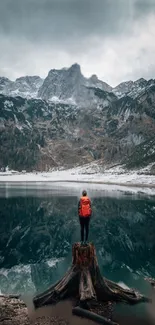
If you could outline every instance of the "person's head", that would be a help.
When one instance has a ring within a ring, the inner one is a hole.
[[[87,191],[85,190],[82,191],[82,196],[87,196]]]

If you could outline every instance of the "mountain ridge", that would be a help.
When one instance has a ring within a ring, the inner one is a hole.
[[[79,64],[76,63],[68,68],[56,69],[51,69],[48,74],[46,78],[42,78],[38,76],[26,76],[20,77],[13,81],[5,77],[0,77],[0,93],[5,95],[18,96],[29,98],[39,98],[49,100],[67,100],[71,102],[75,103],[79,105],[84,105],[88,96],[88,88],[98,88],[108,92],[112,92],[119,98],[127,95],[135,99],[139,93],[145,89],[145,88],[155,84],[155,80],[153,79],[148,80],[141,78],[135,81],[128,81],[122,82],[118,85],[116,87],[112,87],[105,82],[101,80],[94,74],[88,78],[84,77],[84,76],[81,72],[81,68]],[[89,106],[91,101],[88,101]]]
[[[154,134],[155,128],[155,105],[150,109],[150,103],[154,102],[155,96],[155,88],[152,88],[150,92],[146,92],[143,96],[138,99],[133,99],[127,96],[116,100],[116,98],[110,98],[108,105],[103,105],[105,97],[110,95],[99,89],[95,96],[99,97],[100,104],[85,109],[72,104],[54,103],[39,99],[27,99],[20,97],[9,97],[4,95],[0,95],[0,148],[1,152],[0,163],[0,168],[7,166],[12,169],[16,169],[20,170],[25,169],[29,171],[36,170],[48,170],[54,167],[59,167],[70,168],[101,159],[103,164],[121,163],[125,164],[130,168],[145,166],[155,160],[154,152],[155,148]],[[137,158],[136,152],[140,158]]]
[[[126,165],[127,168],[142,167],[155,161],[155,142],[154,138],[155,126],[155,85],[154,80],[148,81],[142,78],[135,82],[130,82],[125,85],[125,95],[117,96],[113,91],[109,91],[100,88],[108,88],[96,76],[86,79],[81,73],[80,66],[76,64],[71,67],[61,70],[52,69],[45,80],[40,79],[38,76],[17,78],[16,83],[7,94],[3,93],[4,86],[10,82],[7,78],[0,78],[0,89],[2,89],[2,94],[0,94],[0,168],[4,168],[7,166],[12,169],[32,171],[33,170],[48,170],[54,167],[61,168],[61,167],[68,168],[77,166],[99,160],[103,161],[103,165],[109,165],[117,163]],[[26,93],[33,88],[31,95],[27,98],[23,96],[24,88]],[[40,92],[40,98],[35,98],[36,91]],[[16,93],[17,85],[21,87],[21,91]],[[12,88],[14,92],[12,96]]]

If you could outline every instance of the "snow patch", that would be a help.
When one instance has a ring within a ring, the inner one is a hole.
[[[152,164],[140,170],[136,170],[130,171],[125,170],[123,166],[119,165],[106,169],[97,165],[97,163],[91,163],[93,164],[88,164],[81,167],[78,167],[66,170],[54,170],[50,172],[27,173],[23,174],[24,173],[13,174],[10,170],[10,174],[3,172],[0,173],[0,182],[7,183],[23,183],[44,183],[49,182],[53,186],[57,184],[62,188],[80,188],[84,182],[86,187],[99,189],[104,191],[109,189],[111,191],[117,190],[126,192],[127,191],[133,193],[144,193],[150,195],[155,195],[155,176],[151,175],[147,175],[152,165]]]
[[[119,283],[118,281],[118,285],[122,287],[124,289],[130,290],[128,289],[130,289],[125,283],[120,281]]]
[[[12,101],[6,100],[4,102],[4,108],[10,111],[13,106],[14,106]]]
[[[58,259],[54,258],[56,259],[53,258],[48,260],[46,261],[48,262],[46,262],[49,267],[53,267],[59,262],[63,260],[63,257],[61,260],[60,258]]]

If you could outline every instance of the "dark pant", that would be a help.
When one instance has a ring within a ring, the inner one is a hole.
[[[79,217],[81,228],[81,241],[84,241],[84,229],[85,231],[85,238],[86,242],[88,240],[89,228],[90,217]]]

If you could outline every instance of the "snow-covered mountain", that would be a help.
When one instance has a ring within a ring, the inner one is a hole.
[[[84,105],[90,105],[95,102],[96,104],[96,98],[94,97],[94,93],[91,88],[98,88],[107,92],[111,92],[112,88],[108,84],[98,79],[96,75],[94,75],[87,79],[82,75],[80,66],[77,64],[73,64],[70,68],[66,69],[66,68],[59,70],[54,69],[49,71],[49,72],[38,92],[38,97],[47,100],[60,100],[65,101],[67,100],[75,104]]]
[[[76,104],[79,106],[86,107],[96,105],[100,105],[100,100],[96,98],[94,94],[94,90],[101,90],[110,93],[109,97],[116,96],[115,98],[121,98],[125,96],[128,96],[132,98],[137,98],[140,94],[153,85],[155,85],[155,79],[148,80],[148,81],[142,78],[135,81],[128,81],[120,83],[119,85],[113,88],[109,85],[103,81],[98,79],[97,75],[93,75],[89,78],[85,78],[81,72],[80,64],[75,63],[71,67],[67,68],[59,69],[54,69],[50,70],[46,78],[44,80],[38,76],[24,76],[12,81],[4,77],[0,77],[0,93],[9,96],[14,96],[12,97],[20,96],[24,98],[38,98],[55,102],[63,102],[71,104]],[[105,100],[104,106],[107,106],[107,100]]]
[[[101,160],[103,165],[121,163],[125,164],[129,168],[142,167],[155,162],[155,86],[151,87],[134,99],[128,96],[125,96],[119,99],[112,93],[106,92],[97,88],[93,90],[98,104],[83,108],[76,105],[59,102],[55,103],[39,99],[25,99],[21,97],[12,97],[0,95],[0,168],[8,165],[10,169],[42,170],[49,169],[56,166],[68,168],[77,166],[97,160]]]
[[[148,81],[143,78],[141,78],[135,81],[135,82],[130,80],[130,81],[120,83],[119,85],[112,89],[113,93],[118,97],[120,98],[126,95],[127,95],[132,98],[136,98],[143,90],[144,92],[147,87],[147,90],[150,86],[155,85],[155,80],[151,79]]]
[[[97,75],[93,74],[90,78],[86,79],[86,86],[89,87],[93,87],[98,88],[105,91],[110,92],[112,91],[112,87],[110,86],[106,83],[98,79]]]
[[[22,77],[18,78],[14,81],[9,80],[8,78],[0,77],[0,93],[6,95],[15,97],[16,96],[20,96],[26,98],[36,98],[38,95],[38,91],[41,86],[42,86],[43,80],[38,76],[24,76],[26,77]]]
[[[93,75],[89,78],[86,78],[82,75],[80,66],[75,63],[71,67],[58,70],[59,69],[54,69],[50,70],[45,80],[42,79],[38,76],[30,76],[20,77],[14,81],[8,80],[10,79],[4,77],[0,77],[0,93],[9,96],[14,96],[12,97],[20,96],[24,98],[38,98],[48,100],[55,102],[62,102],[74,104],[78,104],[80,106],[89,106],[93,104],[99,104],[99,102],[96,102],[96,96],[94,96],[94,89],[99,89],[108,92],[112,92],[112,87],[106,83],[98,79],[97,75]]]
[[[0,168],[8,165],[12,169],[43,170],[48,169],[54,166],[62,167],[73,167],[94,161],[98,159],[102,160],[103,164],[122,163],[131,168],[144,166],[155,161],[155,80],[150,80],[140,79],[134,82],[129,82],[123,83],[114,89],[105,83],[101,81],[94,75],[89,78],[83,77],[79,64],[75,64],[70,67],[59,70],[51,70],[48,75],[44,80],[37,76],[28,77],[22,77],[13,82],[6,78],[0,78]]]

